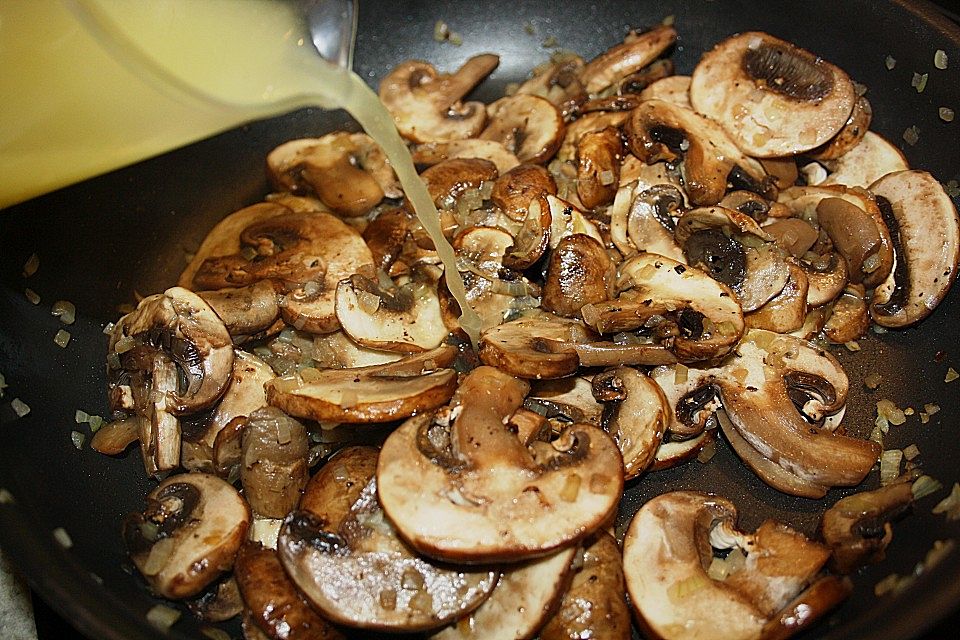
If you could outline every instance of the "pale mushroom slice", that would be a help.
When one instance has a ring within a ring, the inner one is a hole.
[[[596,530],[615,512],[623,487],[623,463],[617,446],[603,430],[584,424],[572,425],[551,442],[537,441],[526,447],[504,424],[522,404],[530,385],[492,367],[480,366],[468,374],[460,386],[449,411],[415,417],[393,432],[384,443],[377,469],[378,492],[383,509],[402,537],[421,553],[444,560],[470,563],[511,561],[543,556],[574,544]]]
[[[448,333],[441,314],[440,304],[435,288],[426,283],[412,281],[402,286],[393,286],[388,290],[378,282],[359,275],[354,275],[337,284],[335,312],[345,334],[362,346],[383,350],[403,352],[422,352],[438,347]]]
[[[522,163],[542,164],[551,158],[558,149],[563,139],[566,125],[558,108],[544,98],[527,94],[515,94],[495,101],[487,106],[488,123],[477,137],[481,140],[491,140],[499,142]]]
[[[482,332],[478,347],[478,354],[481,361],[488,365],[496,367],[514,376],[530,379],[562,378],[575,373],[581,362],[572,344],[588,342],[594,339],[594,334],[581,322],[547,314],[527,317],[497,325]]]
[[[781,291],[761,306],[750,313],[745,314],[745,322],[747,327],[767,330],[779,333],[789,333],[802,327],[808,311],[808,299],[809,283],[805,272],[800,266],[788,262],[789,278]]]
[[[751,156],[762,157],[789,156],[818,147],[834,137],[846,123],[857,99],[852,81],[841,69],[797,46],[762,32],[747,32],[725,39],[704,55],[692,74],[690,96],[692,105],[699,112],[719,122],[742,150]]]
[[[290,578],[322,616],[338,624],[354,628],[393,632],[414,632],[437,628],[468,614],[486,600],[497,584],[498,572],[483,568],[473,570],[441,565],[416,554],[398,537],[395,529],[383,513],[377,498],[377,484],[374,475],[378,453],[373,447],[351,447],[337,454],[311,478],[309,510],[293,511],[285,520],[278,539],[278,555]]]
[[[478,158],[492,162],[496,167],[499,174],[503,175],[520,164],[520,160],[499,141],[494,140],[471,138],[471,139],[424,143],[416,146],[411,153],[414,163],[420,165],[433,165],[454,158]]]
[[[249,542],[240,547],[235,564],[235,574],[240,593],[248,612],[245,622],[249,619],[269,640],[285,640],[291,638],[308,638],[312,640],[343,640],[345,635],[314,610],[285,571],[275,550],[264,547],[257,543]]]
[[[275,377],[273,370],[264,362],[254,355],[242,350],[236,350],[230,384],[226,392],[209,417],[196,423],[186,423],[182,425],[181,466],[190,471],[217,472],[214,462],[214,445],[218,434],[235,418],[248,415],[267,404],[264,385]]]
[[[658,184],[643,190],[636,190],[625,221],[626,233],[629,243],[628,248],[642,252],[658,254],[686,264],[686,257],[674,237],[675,223],[673,216],[681,212],[684,203],[682,192],[671,184]],[[622,252],[621,243],[617,245]]]
[[[475,137],[482,129],[486,121],[485,107],[481,102],[460,102],[472,89],[499,65],[499,57],[492,54],[482,54],[468,59],[454,74],[440,74],[431,64],[421,61],[407,61],[394,68],[381,82],[379,90],[380,99],[393,117],[398,130],[403,137],[418,143],[462,139]]]
[[[551,226],[549,243],[550,249],[555,249],[563,238],[575,234],[583,234],[592,237],[603,245],[603,238],[597,226],[580,209],[570,202],[549,194],[544,197],[549,206],[551,218]]]
[[[494,638],[506,640],[525,640],[537,637],[537,632],[550,620],[565,589],[570,580],[571,566],[580,550],[576,545],[548,556],[507,567],[489,598],[472,613],[429,637],[435,640],[454,640],[478,638]]]
[[[927,317],[944,298],[956,278],[958,260],[960,256],[960,230],[956,208],[940,183],[927,172],[913,170],[888,174],[871,185],[870,190],[877,198],[882,213],[895,238],[896,254],[896,265],[887,279],[877,286],[870,308],[871,316],[876,323],[886,327],[898,328],[911,325]]]
[[[570,584],[562,598],[558,610],[541,630],[539,636],[541,640],[568,640],[576,638],[590,638],[598,640],[628,640],[631,636],[630,613],[625,597],[625,586],[620,549],[615,539],[606,532],[600,531],[584,544],[583,556],[574,573]]]
[[[702,451],[707,450],[707,446],[714,446],[716,439],[716,430],[705,431],[690,439],[664,441],[657,449],[654,460],[649,469],[653,471],[660,471],[677,466],[694,458],[698,459]]]
[[[147,496],[147,506],[144,511],[131,514],[124,522],[123,537],[132,561],[154,592],[165,598],[180,599],[195,595],[232,567],[236,553],[244,541],[251,519],[250,508],[234,487],[216,476],[199,472],[169,476]]]
[[[838,133],[823,145],[806,153],[805,155],[819,162],[826,162],[841,158],[861,143],[869,129],[872,118],[872,106],[866,97],[861,95],[857,99],[848,120]]]
[[[283,326],[280,316],[278,285],[270,280],[263,280],[243,287],[231,287],[197,292],[223,321],[228,331],[236,344],[241,344],[255,338],[260,338],[273,332],[279,332]]]
[[[737,515],[734,505],[724,498],[690,491],[674,491],[656,497],[643,505],[631,521],[624,540],[623,563],[627,589],[641,629],[651,636],[668,640],[750,640],[762,637],[765,626],[812,584],[816,584],[820,570],[829,557],[829,549],[780,524],[768,520],[753,534],[744,534],[734,528]],[[843,598],[821,601],[820,606],[806,612],[812,617],[820,617]]]
[[[582,376],[571,376],[563,378],[537,381],[533,383],[532,391],[524,402],[524,406],[539,413],[553,423],[565,426],[575,423],[587,423],[600,427],[605,406],[594,398],[592,380]]]
[[[650,342],[650,349],[671,354],[674,361],[689,362],[723,356],[735,346],[744,330],[743,312],[731,289],[700,270],[656,254],[641,254],[622,262],[618,268],[616,298],[606,302],[586,305],[580,310],[585,322],[601,334],[637,331]],[[656,365],[666,363],[662,357],[655,357],[644,364]]]
[[[541,309],[565,317],[577,317],[582,307],[586,304],[603,302],[609,298],[615,276],[616,267],[602,244],[591,237],[583,234],[573,234],[563,238],[550,254],[541,299]]]
[[[640,70],[653,62],[669,47],[676,41],[677,33],[673,27],[662,25],[643,33],[630,32],[624,42],[608,49],[586,64],[580,72],[580,80],[588,94],[594,95],[615,84],[625,77]]]
[[[728,182],[769,197],[774,195],[772,184],[759,162],[743,153],[718,123],[694,111],[666,101],[654,99],[645,101],[630,113],[625,126],[627,142],[632,153],[648,164],[660,161],[682,162],[681,171],[687,195],[695,205],[711,205],[719,202],[727,190]]]
[[[870,326],[870,319],[866,297],[866,293],[862,285],[849,285],[844,291],[829,307],[828,315],[823,328],[823,332],[828,341],[835,344],[846,344],[865,336]]]
[[[632,479],[643,473],[653,462],[666,431],[671,410],[666,397],[659,385],[641,371],[628,367],[619,367],[595,375],[593,382],[593,393],[597,400],[608,404],[604,416],[604,427],[614,437],[623,457],[626,481]]]
[[[640,96],[641,100],[648,100],[655,99],[662,100],[673,103],[688,109],[693,108],[690,102],[689,91],[692,77],[683,75],[673,75],[658,80],[652,83],[641,91]]]
[[[869,130],[858,145],[836,160],[824,162],[831,172],[821,185],[845,185],[849,187],[867,188],[886,174],[910,169],[909,164],[901,151],[880,135]]]
[[[300,139],[289,141],[275,148],[267,157],[268,172],[276,188],[300,194],[313,192],[323,204],[338,214],[351,217],[365,215],[385,197],[398,198],[402,196],[402,189],[382,149],[365,133],[335,132],[319,138]]]
[[[397,366],[392,363],[356,369],[306,369],[295,375],[276,378],[266,385],[267,402],[293,416],[320,421],[356,424],[386,422],[403,418],[439,407],[448,401],[456,388],[457,376],[453,369],[438,368],[420,373],[394,373],[384,367]]]

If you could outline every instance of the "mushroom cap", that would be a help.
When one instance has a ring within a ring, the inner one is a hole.
[[[602,244],[591,237],[583,234],[573,234],[562,239],[550,254],[540,306],[545,310],[566,317],[577,317],[583,305],[607,300],[613,284],[615,266]]]
[[[242,287],[227,287],[215,290],[201,291],[197,292],[223,321],[235,343],[240,344],[254,337],[259,338],[282,330],[283,324],[279,319],[280,313],[277,284],[269,280],[264,280]]]
[[[642,90],[639,97],[643,100],[657,99],[673,103],[691,110],[692,108],[689,97],[689,91],[692,77],[683,75],[672,75],[655,81]]]
[[[543,164],[553,156],[563,140],[566,126],[560,111],[549,101],[538,96],[526,94],[516,94],[499,99],[487,106],[488,122],[483,131],[477,137],[481,140],[493,140],[501,143],[509,151],[515,154],[520,163]]]
[[[147,496],[148,508],[144,513],[134,513],[124,524],[124,536],[131,559],[152,589],[159,595],[171,599],[186,598],[196,594],[233,566],[234,558],[245,538],[251,519],[249,506],[233,486],[215,476],[198,472],[169,476]]]
[[[514,376],[530,379],[541,379],[560,378],[573,374],[579,367],[580,361],[571,344],[588,342],[594,334],[581,322],[547,314],[536,316],[523,318],[497,325],[483,332],[479,344],[478,355],[483,363],[497,367]]]
[[[472,139],[431,142],[418,145],[410,152],[415,165],[433,165],[453,158],[479,158],[493,163],[501,176],[521,164],[515,154],[507,149],[501,142],[494,140],[471,138]]]
[[[896,229],[897,263],[887,279],[878,285],[870,307],[871,317],[882,326],[899,328],[911,325],[927,317],[946,295],[956,278],[958,261],[960,257],[960,226],[955,206],[938,181],[927,172],[913,170],[888,174],[871,185],[870,190],[882,204],[881,210],[891,230]]]
[[[673,27],[662,25],[640,34],[631,33],[631,37],[625,41],[608,49],[586,64],[580,72],[580,80],[588,94],[596,94],[616,83],[621,79],[649,65],[677,40],[677,32]]]
[[[852,82],[841,69],[790,43],[761,32],[747,32],[727,38],[704,55],[692,74],[690,97],[693,107],[699,112],[719,122],[744,152],[757,157],[788,156],[818,147],[834,137],[848,120],[857,98]]]
[[[845,185],[849,187],[869,188],[869,186],[885,175],[910,168],[906,159],[900,150],[880,135],[871,131],[867,131],[860,143],[836,160],[827,163],[830,173],[822,185]]]
[[[422,553],[445,560],[471,563],[509,561],[542,556],[577,542],[598,528],[615,511],[623,486],[622,458],[614,442],[604,431],[588,425],[572,425],[552,443],[539,441],[526,448],[504,423],[522,404],[529,385],[489,366],[475,368],[463,381],[453,404],[453,421],[436,422],[433,415],[418,416],[406,422],[389,436],[381,453],[377,473],[380,500],[384,510],[405,540]]]

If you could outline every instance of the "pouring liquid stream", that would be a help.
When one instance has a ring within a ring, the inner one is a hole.
[[[417,173],[409,153],[394,124],[375,92],[355,73],[324,61],[314,48],[297,3],[279,0],[156,0],[146,3],[133,0],[73,0],[75,12],[111,54],[165,93],[192,107],[206,122],[218,119],[228,126],[309,106],[345,109],[384,150],[425,231],[429,234],[443,263],[447,286],[461,307],[460,326],[476,345],[481,321],[468,303],[453,249],[441,231],[438,211]]]

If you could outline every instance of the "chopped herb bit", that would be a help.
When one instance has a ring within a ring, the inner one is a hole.
[[[938,49],[935,53],[934,58],[934,66],[938,69],[943,70],[947,69],[948,63],[948,57],[946,52],[942,49]]]
[[[945,122],[953,122],[955,114],[953,109],[948,107],[939,107],[939,117]]]
[[[944,379],[944,382],[949,383],[957,379],[960,375],[953,367],[949,367]]]
[[[885,65],[888,70],[893,70],[896,65],[896,60],[892,56],[888,55],[885,60]]]
[[[912,483],[911,490],[914,500],[918,500],[934,493],[942,488],[942,484],[937,480],[927,475],[922,475]]]
[[[27,287],[24,291],[25,296],[30,303],[34,305],[38,305],[41,300],[40,296],[33,290]]]
[[[59,329],[55,335],[53,340],[59,347],[64,348],[70,343],[71,335],[67,330]]]
[[[64,528],[60,527],[53,530],[53,536],[56,541],[65,549],[70,549],[73,545],[72,540],[67,532]]]
[[[78,450],[82,449],[86,436],[82,433],[75,430],[71,432],[71,440],[73,444]]]
[[[948,521],[953,521],[960,520],[960,483],[955,482],[949,495],[938,503],[933,509],[931,513],[938,514],[944,513]]]
[[[11,402],[11,407],[18,417],[23,417],[30,413],[31,409],[28,405],[18,398],[14,398]]]
[[[40,262],[36,252],[30,256],[26,262],[23,267],[23,277],[25,278],[29,277],[33,275],[37,272]]]

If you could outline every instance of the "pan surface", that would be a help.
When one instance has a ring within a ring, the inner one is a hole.
[[[349,123],[343,114],[305,110],[254,124],[0,212],[0,369],[8,385],[0,409],[0,543],[44,599],[91,638],[141,639],[160,637],[143,616],[155,604],[140,580],[126,571],[119,526],[124,514],[139,508],[152,483],[145,479],[137,450],[114,460],[72,445],[75,410],[106,414],[103,326],[118,317],[117,306],[172,285],[184,264],[184,256],[219,218],[267,194],[263,160],[270,149],[287,139],[319,135]],[[679,73],[690,73],[701,53],[736,31],[764,30],[824,56],[867,87],[874,110],[873,129],[902,148],[912,167],[928,169],[943,183],[960,179],[959,122],[946,123],[938,115],[939,106],[960,109],[960,31],[926,4],[853,2],[612,1],[550,3],[497,0],[486,3],[363,2],[355,69],[374,86],[395,63],[408,58],[428,59],[441,69],[451,69],[476,52],[499,52],[502,66],[475,95],[489,101],[551,54],[542,44],[548,38],[588,59],[621,39],[629,27],[652,26],[671,14],[681,37],[673,57]],[[837,350],[852,380],[846,423],[852,432],[865,436],[872,427],[876,399],[889,398],[900,407],[937,403],[942,409],[924,426],[914,415],[904,426],[892,428],[886,448],[919,445],[924,471],[943,482],[945,489],[917,503],[914,514],[897,524],[887,559],[855,576],[856,591],[846,604],[803,637],[844,638],[904,638],[916,636],[960,603],[960,552],[955,549],[901,594],[877,601],[872,586],[890,573],[909,574],[937,540],[960,539],[960,524],[929,512],[960,477],[960,441],[954,432],[960,412],[960,387],[943,382],[949,366],[960,369],[960,294],[956,290],[920,328],[868,336],[858,354]],[[624,521],[646,500],[669,489],[693,488],[722,494],[737,503],[745,529],[772,517],[812,534],[824,503],[785,496],[762,484],[721,442],[711,464],[691,463],[629,483],[621,517]],[[52,341],[61,324],[49,311],[56,300],[71,300],[78,310],[69,345],[63,350]],[[434,41],[432,29],[439,18],[464,37],[461,47]],[[198,637],[198,625],[186,615],[166,637]],[[873,370],[883,376],[879,390],[870,393],[859,381]],[[41,259],[38,273],[24,279],[23,265],[34,252]],[[30,414],[18,419],[8,404],[16,396],[30,406]],[[910,84],[914,73],[930,73],[922,95]],[[933,56],[939,48],[947,53],[948,69],[936,69]],[[914,125],[920,136],[914,145],[905,144],[901,134]],[[53,536],[62,527],[73,544],[65,549]],[[30,304],[23,292],[28,287],[40,295],[39,305]],[[826,500],[834,501],[849,492],[832,491]],[[876,486],[875,471],[865,484]]]

